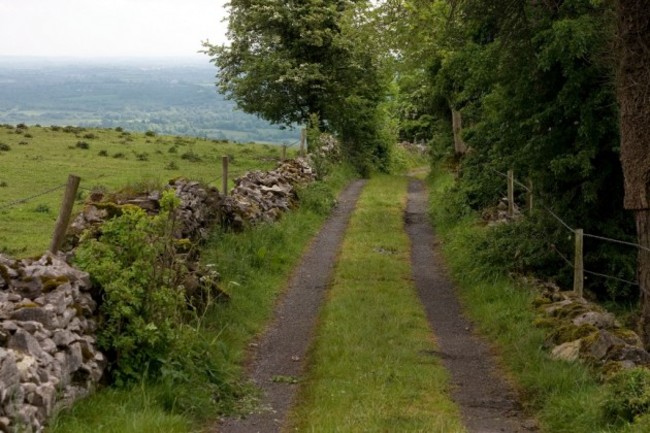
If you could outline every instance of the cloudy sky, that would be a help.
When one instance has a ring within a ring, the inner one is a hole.
[[[201,41],[208,39],[213,43],[225,42],[226,23],[222,22],[227,13],[223,7],[226,0],[0,0],[0,55],[87,57],[157,57],[164,56],[183,57],[200,56],[195,53],[201,49]]]

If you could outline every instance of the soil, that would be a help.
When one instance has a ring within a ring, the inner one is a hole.
[[[431,354],[441,359],[450,373],[453,399],[459,406],[465,426],[470,433],[519,433],[537,430],[535,421],[527,418],[522,411],[515,392],[505,379],[489,346],[483,339],[474,333],[472,323],[464,316],[455,289],[446,272],[435,235],[427,215],[427,194],[422,181],[412,180],[409,185],[409,197],[405,221],[406,231],[411,239],[412,247],[411,255],[413,276],[429,322],[436,337],[439,352]]]
[[[304,360],[316,326],[319,311],[325,295],[348,222],[365,182],[356,180],[340,194],[337,206],[307,250],[291,278],[286,291],[277,305],[274,314],[275,319],[258,341],[252,344],[251,361],[249,365],[249,372],[253,382],[262,391],[260,411],[242,419],[230,418],[222,420],[216,431],[223,433],[274,433],[280,431],[295,399],[298,388],[295,383],[305,370]]]

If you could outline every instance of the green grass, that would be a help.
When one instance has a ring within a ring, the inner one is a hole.
[[[63,193],[61,189],[7,208],[2,206],[66,183],[69,173],[81,176],[79,199],[83,199],[91,189],[103,188],[112,191],[131,185],[144,184],[164,184],[170,179],[181,176],[206,182],[215,181],[211,184],[221,189],[221,156],[231,155],[233,159],[230,166],[230,188],[234,177],[250,169],[271,169],[280,157],[281,149],[275,146],[231,143],[187,137],[147,136],[143,133],[126,133],[105,129],[78,129],[71,132],[33,126],[26,129],[0,127],[0,144],[7,144],[11,150],[0,152],[0,251],[16,256],[28,256],[42,253],[49,244]],[[190,161],[185,154],[198,154],[199,161]],[[79,142],[88,143],[88,149],[80,148]]]
[[[199,337],[204,343],[205,353],[201,356],[210,357],[219,367],[219,380],[224,386],[217,395],[205,395],[205,384],[200,376],[185,379],[182,384],[166,382],[163,377],[158,383],[146,382],[132,388],[121,390],[106,389],[77,404],[72,410],[61,413],[54,421],[48,433],[97,432],[139,433],[144,432],[191,432],[204,431],[221,413],[246,413],[255,403],[256,391],[250,388],[241,368],[250,340],[264,328],[271,315],[277,297],[284,288],[291,272],[309,241],[322,224],[327,215],[319,204],[340,190],[352,176],[349,170],[337,169],[325,185],[311,186],[301,193],[304,202],[310,204],[286,215],[278,223],[258,226],[242,233],[218,231],[203,249],[202,258],[206,264],[214,263],[221,275],[221,286],[230,296],[230,301],[216,303],[205,316],[200,318]]]
[[[477,216],[469,215],[461,218],[448,212],[445,204],[450,201],[446,191],[453,183],[452,175],[436,169],[431,182],[431,211],[437,232],[443,244],[443,250],[453,277],[460,289],[463,302],[471,318],[476,321],[481,331],[496,343],[505,365],[519,387],[525,400],[526,409],[540,420],[544,433],[590,433],[616,431],[605,422],[600,409],[605,388],[587,367],[577,363],[570,363],[551,360],[543,348],[544,332],[533,325],[534,315],[532,302],[535,295],[533,289],[516,284],[498,269],[491,269],[476,259],[475,246],[488,228],[478,223]]]
[[[438,359],[430,355],[436,347],[412,282],[409,259],[409,240],[403,229],[403,216],[406,194],[406,178],[379,176],[371,180],[364,191],[348,228],[327,301],[321,316],[315,344],[310,353],[310,372],[303,381],[298,406],[292,416],[292,426],[288,431],[327,433],[332,432],[435,432],[454,433],[463,431],[457,408],[447,396],[448,378]]]
[[[105,390],[76,404],[73,408],[55,419],[48,430],[52,432],[81,433],[95,432],[100,433],[124,433],[128,432],[149,433],[185,433],[199,430],[192,430],[191,420],[181,414],[172,414],[165,410],[158,404],[154,390],[147,387],[128,390]]]

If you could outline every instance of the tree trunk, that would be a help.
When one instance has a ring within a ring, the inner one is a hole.
[[[650,248],[650,70],[650,10],[645,0],[617,0],[618,47],[617,96],[620,107],[621,161],[625,180],[625,208],[635,211],[638,240],[643,247]],[[650,255],[648,251],[640,250],[638,258],[638,274],[641,291],[641,331],[645,346],[650,349]]]
[[[462,116],[460,112],[452,108],[451,107],[452,117],[452,122],[455,154],[459,155],[463,155],[467,152],[467,148],[466,144],[462,139],[461,133],[462,131]]]
[[[650,332],[650,251],[640,249],[638,257],[638,277],[641,290],[640,296],[641,308],[641,317],[639,326],[641,335],[644,335],[644,344],[646,348],[650,348],[649,340]],[[635,211],[635,216],[639,243],[646,247],[650,246],[650,211],[649,209]]]

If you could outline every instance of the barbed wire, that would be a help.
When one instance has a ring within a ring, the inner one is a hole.
[[[51,193],[60,189],[65,188],[66,184],[62,184],[55,187],[25,198],[20,199],[5,203],[0,206],[0,210],[7,209],[15,206],[19,204],[26,203],[40,197]]]

